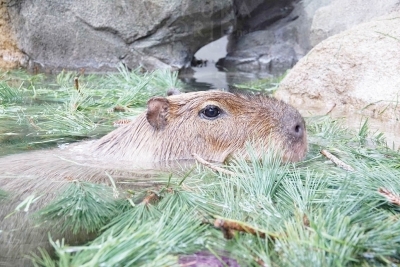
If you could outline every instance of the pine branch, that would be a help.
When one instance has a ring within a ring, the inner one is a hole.
[[[64,192],[62,192],[59,198],[38,212],[38,218],[41,220],[45,220],[60,221],[60,225],[57,225],[62,232],[71,229],[74,234],[84,229],[89,232],[92,232],[99,229],[105,225],[108,221],[116,216],[120,208],[119,203],[114,197],[112,188],[104,185],[87,183],[83,182],[75,181],[70,183]]]

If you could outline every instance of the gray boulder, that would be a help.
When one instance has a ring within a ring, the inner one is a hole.
[[[399,104],[400,90],[400,13],[399,11],[383,17],[379,17],[372,21],[364,23],[330,37],[317,45],[304,57],[298,62],[281,83],[276,93],[276,97],[286,101],[303,111],[319,115],[330,113],[336,116],[341,116],[345,114],[351,114],[350,118],[358,115],[382,120],[396,122],[400,121],[400,109]]]
[[[25,65],[27,61],[26,56],[18,49],[14,34],[11,29],[10,22],[10,18],[8,14],[7,7],[7,3],[0,0],[0,70],[9,69],[15,68],[21,65]]]
[[[337,0],[305,0],[301,1],[295,0],[254,0],[250,1],[240,0],[234,0],[237,16],[237,26],[234,32],[229,37],[228,49],[226,57],[219,60],[218,64],[220,68],[245,72],[266,73],[274,75],[281,74],[292,67],[301,58],[317,44],[328,37],[341,32],[361,23],[369,21],[374,18],[388,14],[398,9],[400,5],[400,0],[372,1],[374,0],[359,1]]]
[[[129,68],[134,68],[142,66],[148,69],[161,68],[174,68],[178,69],[188,65],[194,53],[204,45],[223,36],[225,32],[234,22],[234,15],[232,9],[232,2],[228,0],[198,1],[189,0],[175,1],[161,1],[157,0],[135,1],[124,0],[120,1],[69,0],[61,1],[39,0],[10,0],[8,4],[8,10],[18,46],[29,58],[29,68],[37,67],[50,70],[67,69],[83,69],[95,71],[103,71],[114,70],[121,62]]]
[[[219,68],[223,69],[240,71],[245,72],[256,72],[273,75],[278,75],[283,73],[290,68],[303,56],[312,48],[310,42],[310,30],[313,16],[316,10],[322,6],[329,4],[331,0],[306,0],[302,1],[294,0],[256,0],[252,1],[236,0],[235,5],[237,12],[237,26],[234,32],[229,37],[228,49],[226,57],[219,60],[217,64]]]
[[[323,40],[333,35],[341,32],[361,23],[369,21],[376,17],[389,14],[399,8],[400,4],[400,0],[387,0],[383,1],[369,0],[358,1],[338,0],[333,0],[330,4],[322,7],[317,10],[314,15],[310,31],[310,40],[312,47],[313,47]]]

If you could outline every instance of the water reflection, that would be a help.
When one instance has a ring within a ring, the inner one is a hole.
[[[207,66],[199,67],[194,67],[186,69],[180,72],[179,76],[180,80],[184,82],[184,91],[199,91],[204,90],[217,89],[227,91],[231,91],[236,89],[235,84],[243,84],[256,81],[261,79],[272,78],[274,77],[267,73],[256,73],[234,72],[227,72],[218,70],[215,66],[215,61],[210,61]]]
[[[215,89],[229,91],[235,89],[234,84],[241,84],[272,77],[269,73],[256,73],[234,72],[219,71],[215,65],[218,60],[225,57],[227,53],[228,37],[224,36],[219,39],[208,44],[195,53],[195,58],[201,62],[207,61],[207,63],[200,66],[195,66],[181,71],[179,77],[184,83],[184,89],[187,91],[195,91]]]

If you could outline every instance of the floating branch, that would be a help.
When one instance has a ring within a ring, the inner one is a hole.
[[[243,222],[238,221],[229,219],[227,219],[215,216],[216,218],[214,222],[214,226],[223,230],[224,234],[227,239],[231,239],[233,236],[234,231],[238,231],[260,236],[261,238],[265,238],[267,235],[270,239],[275,240],[277,236],[270,234],[265,233],[265,232]]]
[[[153,204],[159,200],[160,199],[158,195],[156,193],[152,192],[150,194],[145,197],[141,203],[145,204],[143,205]]]
[[[227,170],[209,162],[200,157],[199,155],[194,153],[193,155],[196,160],[201,164],[211,169],[220,173],[223,173],[234,176],[235,175],[237,175],[234,172]]]
[[[347,171],[354,171],[353,167],[345,163],[332,154],[328,151],[324,149],[320,151],[320,153],[337,165],[339,167]]]

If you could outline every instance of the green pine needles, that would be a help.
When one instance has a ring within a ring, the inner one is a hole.
[[[60,218],[62,218],[55,227],[60,231],[64,232],[67,230],[71,230],[75,234],[85,229],[88,232],[93,232],[100,229],[103,226],[112,218],[118,214],[117,210],[121,210],[121,204],[118,203],[114,197],[114,193],[112,188],[104,185],[75,181],[68,185],[65,191],[61,193],[60,197],[54,202],[47,206],[39,212],[38,216],[39,216],[38,220],[54,220],[56,221]]]
[[[0,189],[0,203],[3,199],[4,200],[8,197],[8,193],[5,191]]]
[[[92,242],[78,246],[70,246],[62,240],[50,240],[55,250],[54,258],[43,249],[39,255],[29,255],[36,266],[186,266],[191,255],[209,255],[207,264],[215,266],[227,264],[245,266],[394,266],[400,265],[400,152],[387,147],[382,134],[371,135],[366,121],[357,133],[341,126],[341,122],[327,117],[307,118],[309,153],[304,161],[294,164],[281,164],[273,147],[259,159],[249,145],[250,160],[234,159],[219,172],[199,164],[194,170],[179,170],[180,174],[162,175],[157,181],[157,186],[144,189],[121,190],[116,194],[116,188],[102,184],[94,184],[72,181],[59,198],[38,213],[36,219],[52,222],[61,231],[94,232],[98,235]],[[46,141],[56,136],[49,128],[59,129],[57,136],[70,136],[72,131],[63,126],[69,115],[79,118],[75,121],[91,127],[77,127],[73,136],[90,136],[95,134],[93,129],[111,121],[104,118],[105,114],[114,119],[132,114],[133,108],[143,105],[149,96],[156,93],[158,87],[164,89],[179,86],[175,74],[129,72],[122,68],[119,74],[103,77],[89,75],[79,77],[79,92],[72,84],[74,76],[64,72],[57,77],[57,90],[47,91],[36,84],[37,80],[24,77],[27,87],[23,86],[22,101],[42,101],[46,103],[45,110],[33,114],[29,108],[22,115],[9,108],[20,105],[11,92],[0,104],[9,114],[10,121],[18,114],[23,118],[34,117],[28,124]],[[320,153],[324,149],[336,158],[328,158]],[[95,89],[96,87],[114,90],[108,93]],[[201,265],[203,258],[198,257],[193,261]],[[37,100],[27,100],[30,93]],[[7,195],[0,190],[0,200]],[[351,166],[348,171],[342,166]]]
[[[1,73],[0,92],[0,140],[3,148],[0,155],[29,149],[45,147],[89,137],[98,137],[113,129],[113,122],[134,116],[143,111],[148,99],[155,95],[164,95],[167,90],[171,88],[181,87],[176,73],[164,70],[142,73],[140,69],[129,71],[121,66],[118,73],[104,75],[86,74],[63,71],[56,76],[51,76],[46,79],[43,75],[29,75],[21,71],[16,71]]]
[[[164,187],[155,191],[150,190],[127,202],[131,203],[118,216],[103,227],[103,233],[96,239],[85,246],[74,247],[54,245],[59,258],[50,264],[43,264],[45,257],[34,257],[37,266],[137,266],[173,266],[182,261],[184,255],[207,251],[214,257],[216,265],[224,254],[242,266],[383,266],[398,264],[400,248],[400,207],[395,201],[400,198],[400,169],[392,167],[390,156],[397,153],[379,145],[367,149],[350,131],[343,129],[335,131],[329,127],[338,127],[337,121],[325,120],[309,121],[310,134],[320,136],[320,140],[314,143],[306,161],[296,164],[283,165],[274,157],[275,151],[267,151],[260,160],[254,156],[249,162],[238,158],[225,167],[234,174],[213,172],[200,167],[185,178],[184,183],[174,178],[172,182],[165,178]],[[354,168],[352,172],[341,169],[321,155],[318,147],[322,143],[333,150],[336,155]],[[342,144],[341,148],[333,149],[332,144]],[[326,132],[313,132],[324,128]]]

